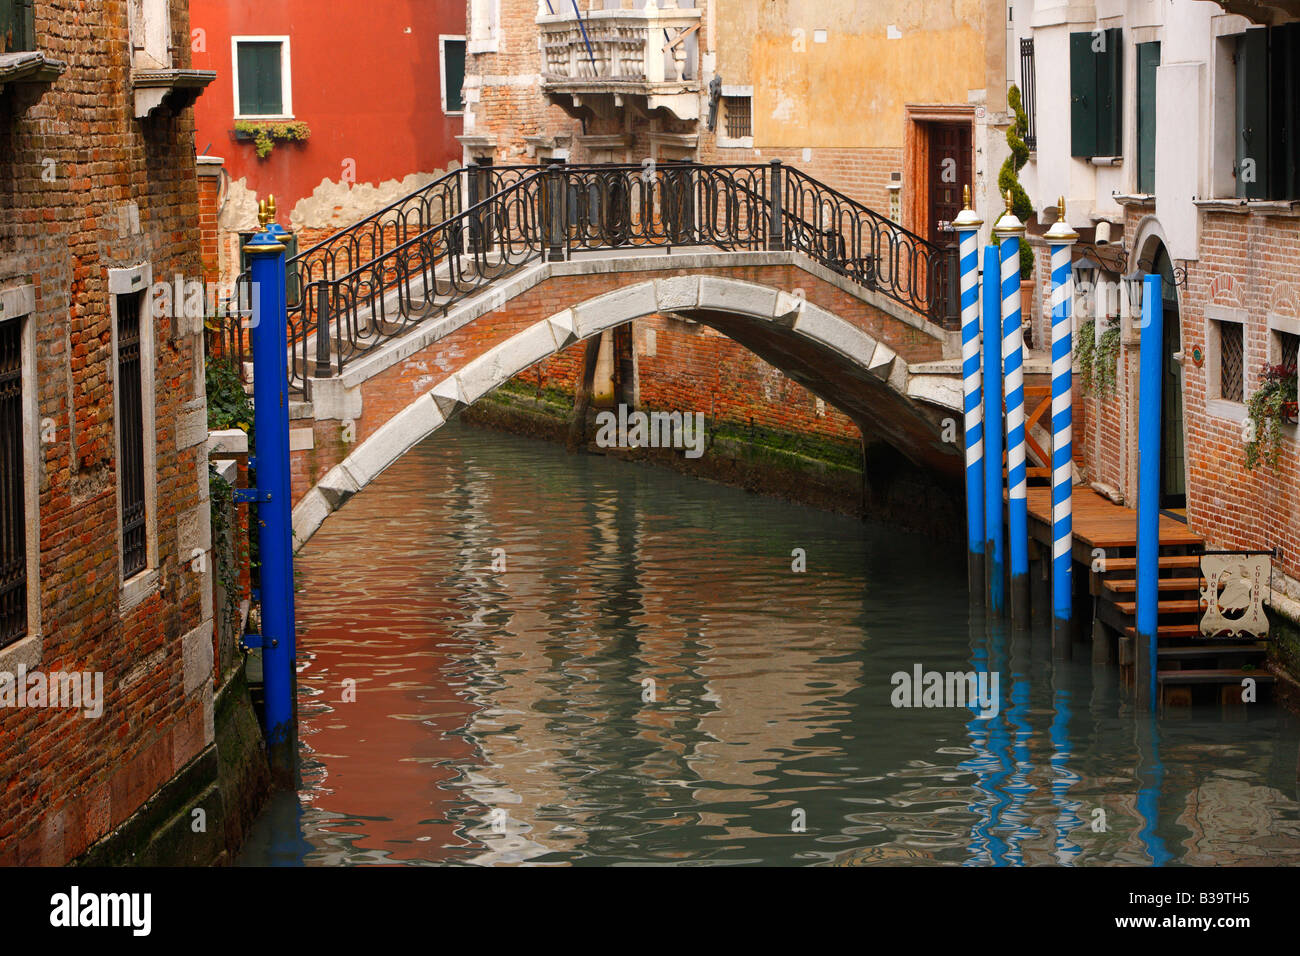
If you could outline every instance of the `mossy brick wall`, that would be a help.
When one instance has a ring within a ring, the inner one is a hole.
[[[203,407],[194,372],[200,338],[167,317],[153,319],[157,476],[157,586],[133,609],[120,607],[112,344],[107,269],[150,263],[155,277],[202,278],[197,222],[199,217],[191,111],[135,120],[131,94],[126,0],[45,0],[35,5],[37,47],[67,64],[67,69],[41,101],[19,116],[10,105],[0,117],[0,289],[31,283],[35,288],[35,383],[40,417],[54,423],[54,439],[39,446],[39,567],[41,618],[38,669],[104,672],[105,710],[97,721],[67,709],[0,708],[0,864],[58,864],[73,859],[123,821],[204,748],[210,736],[212,679],[187,692],[181,638],[204,625],[202,591],[207,582],[179,552],[178,520],[207,507],[203,445],[180,447],[181,425]],[[171,31],[178,66],[189,66],[190,41],[187,3],[171,0]],[[19,645],[6,649],[10,665]]]

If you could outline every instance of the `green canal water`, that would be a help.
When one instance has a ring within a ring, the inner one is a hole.
[[[1213,710],[1153,722],[1134,713],[1114,668],[1091,665],[1084,645],[1071,663],[1053,662],[1046,634],[1012,635],[969,613],[960,540],[941,544],[638,464],[565,452],[555,445],[453,425],[416,448],[327,522],[299,555],[297,596],[302,787],[271,801],[240,858],[249,865],[590,864],[1226,865],[1300,863],[1299,728],[1294,717],[1267,705],[1250,705],[1245,721],[1226,722]],[[983,718],[970,706],[908,706],[893,677],[916,670],[997,675],[996,715]],[[799,548],[807,570],[793,571]]]

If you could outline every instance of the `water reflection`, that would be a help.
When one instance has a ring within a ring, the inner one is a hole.
[[[243,863],[789,864],[1046,865],[1300,863],[1300,808],[1295,787],[1298,728],[1282,714],[1261,709],[1246,723],[1220,723],[1212,712],[1154,726],[1133,717],[1111,668],[1052,659],[1047,635],[1015,636],[968,614],[959,546],[952,549],[707,483],[506,436],[453,427],[413,451],[327,523],[300,556],[298,598],[303,789],[270,807],[243,852]],[[998,672],[1003,698],[998,715],[982,720],[971,707],[894,709],[890,676],[920,663],[926,670]],[[793,548],[806,549],[808,572],[791,572]]]

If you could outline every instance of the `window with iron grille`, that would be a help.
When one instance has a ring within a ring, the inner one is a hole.
[[[119,470],[123,563],[122,575],[125,580],[144,570],[147,564],[144,425],[141,334],[142,292],[117,295],[117,356],[120,465]]]
[[[0,322],[0,648],[27,635],[27,568],[23,436],[22,321]]]
[[[1296,368],[1300,357],[1300,335],[1277,330],[1277,345],[1278,363],[1284,367]]]
[[[1244,352],[1243,325],[1236,322],[1217,322],[1219,329],[1219,371],[1220,397],[1225,400],[1242,403],[1244,391]]]
[[[728,96],[723,98],[724,106],[726,136],[735,139],[752,136],[752,99],[748,96]]]
[[[1025,143],[1031,151],[1036,149],[1036,130],[1035,107],[1036,103],[1035,80],[1034,38],[1022,38],[1020,42],[1021,93],[1023,109],[1027,118],[1027,131],[1024,137]]]

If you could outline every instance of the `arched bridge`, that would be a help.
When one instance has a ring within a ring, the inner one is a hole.
[[[294,530],[300,547],[329,514],[456,413],[531,366],[584,339],[634,320],[667,315],[693,320],[721,332],[853,418],[868,445],[882,442],[939,480],[959,488],[962,471],[960,430],[943,423],[961,417],[960,346],[956,329],[955,256],[796,170],[772,163],[755,165],[476,167],[455,171],[289,260],[289,372],[292,395]],[[216,349],[239,350],[239,323],[222,325]]]

